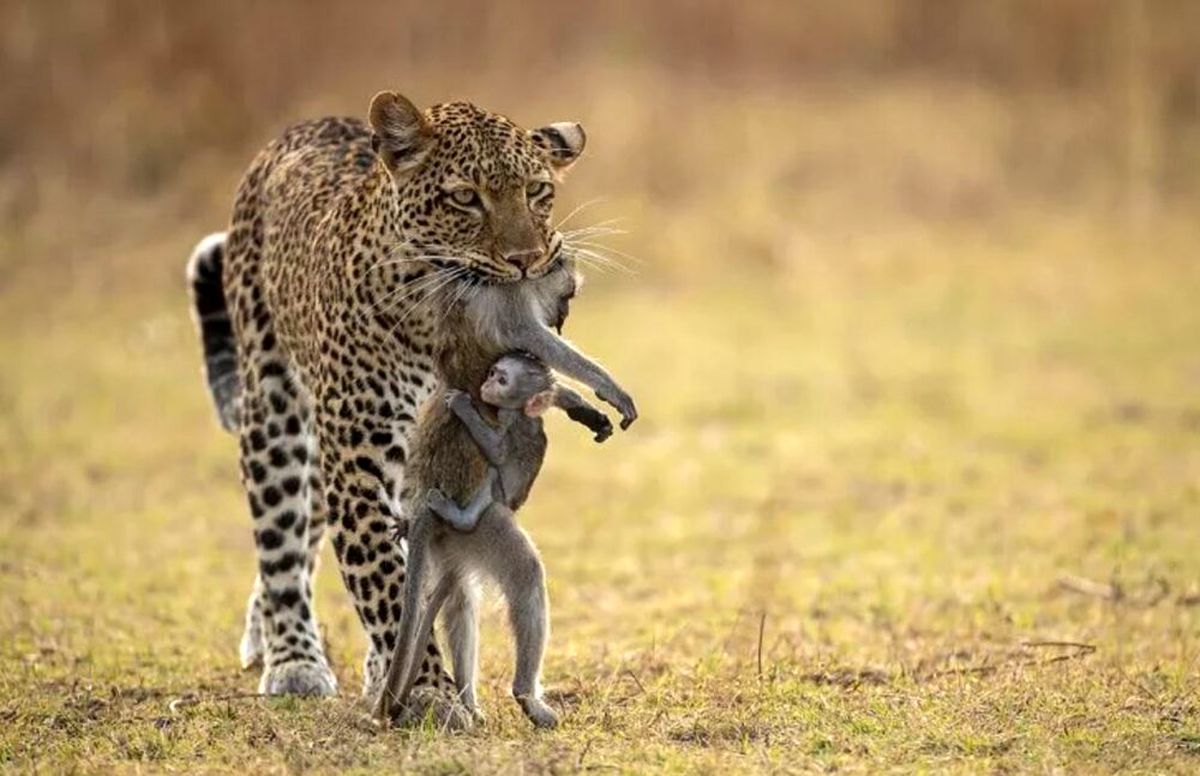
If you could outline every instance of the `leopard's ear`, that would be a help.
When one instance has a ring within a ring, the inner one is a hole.
[[[402,176],[418,167],[432,148],[434,140],[434,132],[419,109],[405,97],[395,92],[384,91],[375,95],[371,102],[369,112],[369,122],[374,132],[372,142],[374,149],[393,176]]]
[[[530,131],[531,140],[543,151],[549,164],[557,171],[565,171],[580,157],[586,144],[586,135],[581,124],[573,122],[559,122]]]

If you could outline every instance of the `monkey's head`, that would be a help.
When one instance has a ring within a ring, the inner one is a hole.
[[[480,389],[480,397],[486,403],[497,408],[521,410],[529,417],[539,417],[553,404],[555,382],[550,370],[538,359],[526,353],[509,353],[499,358],[493,365]]]

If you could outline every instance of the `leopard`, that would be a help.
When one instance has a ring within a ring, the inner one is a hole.
[[[406,557],[403,541],[402,484],[416,418],[437,387],[435,368],[444,301],[476,288],[533,283],[564,266],[570,255],[569,241],[551,220],[557,189],[586,146],[586,134],[578,122],[558,122],[527,130],[504,115],[459,100],[422,109],[396,91],[383,91],[371,100],[366,118],[328,117],[293,124],[258,153],[238,184],[228,228],[202,239],[189,258],[187,275],[209,389],[221,426],[237,437],[240,473],[252,522],[257,562],[239,650],[244,669],[260,669],[259,694],[334,697],[339,689],[316,617],[312,591],[319,553],[327,534],[367,641],[361,694],[374,698],[386,673],[401,618]],[[424,647],[413,696],[418,707],[459,728],[471,725],[432,633]]]

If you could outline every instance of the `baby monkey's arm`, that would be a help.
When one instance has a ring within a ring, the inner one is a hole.
[[[465,426],[492,467],[502,466],[504,462],[504,452],[501,433],[485,421],[476,409],[470,396],[464,392],[454,389],[448,389],[445,399],[448,406]]]
[[[493,502],[493,490],[498,474],[494,467],[489,467],[486,477],[466,507],[461,508],[439,489],[433,489],[428,493],[427,502],[430,509],[457,530],[467,532],[474,530],[481,515]]]
[[[559,384],[555,386],[555,406],[564,411],[570,419],[585,426],[595,434],[594,439],[598,443],[604,441],[611,436],[613,429],[611,422],[607,416],[591,404],[577,392],[567,386]]]

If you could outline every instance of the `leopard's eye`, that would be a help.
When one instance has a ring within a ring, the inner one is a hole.
[[[448,195],[451,202],[461,207],[479,207],[481,203],[478,193],[474,189],[466,188],[461,188],[451,191]]]
[[[552,193],[554,188],[552,184],[546,181],[533,181],[526,186],[526,192],[528,200],[533,201],[540,199]]]

